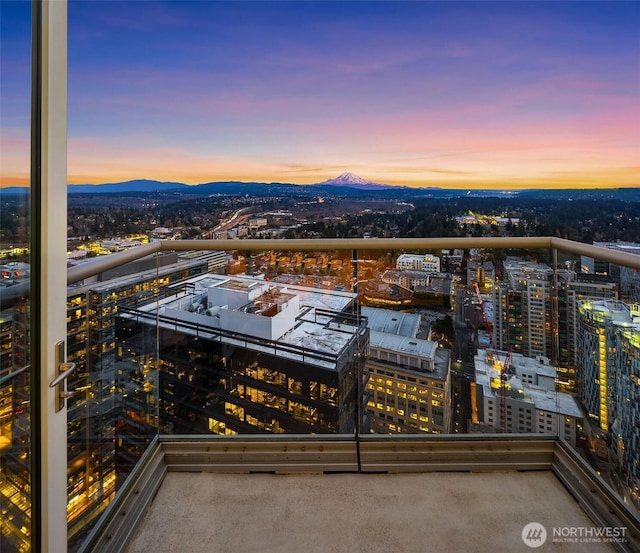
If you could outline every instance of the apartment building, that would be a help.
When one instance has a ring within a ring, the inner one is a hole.
[[[575,377],[573,370],[576,368],[578,304],[583,299],[616,299],[618,295],[618,286],[610,281],[578,276],[574,271],[567,269],[554,270],[545,264],[531,262],[516,258],[508,258],[504,263],[505,280],[496,284],[493,293],[495,312],[494,338],[497,349],[511,350],[529,357],[541,355],[548,357],[565,373],[563,377],[570,388]]]
[[[588,300],[596,301],[607,300],[619,300],[618,285],[612,282],[593,281],[589,279],[589,275],[578,274],[578,279],[567,283],[565,287],[559,291],[560,295],[566,297],[566,313],[561,313],[560,322],[565,322],[567,330],[566,352],[560,350],[560,361],[566,361],[567,365],[576,368],[578,363],[578,358],[580,354],[579,341],[580,316],[579,309],[581,302]]]
[[[534,433],[559,435],[575,446],[579,428],[582,424],[582,413],[573,396],[567,393],[556,391],[556,369],[549,362],[548,358],[541,356],[533,358],[501,351],[480,350],[474,359],[475,382],[472,386],[472,420],[474,424],[509,433]]]
[[[617,371],[613,397],[617,400],[616,415],[611,426],[611,453],[610,458],[619,477],[625,487],[631,491],[634,497],[640,497],[640,323],[636,322],[634,327],[620,326],[616,334],[616,345]]]
[[[637,496],[640,489],[640,311],[637,306],[631,306],[621,301],[601,300],[582,302],[579,307],[580,319],[578,370],[579,397],[589,417],[608,437],[610,459],[622,480]]]
[[[437,273],[440,272],[440,258],[431,254],[422,255],[418,254],[409,254],[405,253],[398,256],[396,262],[396,268],[399,269],[424,271]]]
[[[554,293],[558,286],[554,279],[554,270],[546,265],[517,258],[507,258],[503,263],[505,279],[494,287],[493,295],[495,311],[494,342],[497,349],[506,351],[510,349],[527,357],[545,356],[555,359],[555,340],[563,341],[567,338],[552,332],[552,328],[557,328],[557,311],[558,307]],[[568,281],[576,278],[572,271],[562,270],[557,273],[558,280]]]
[[[477,284],[481,288],[491,289],[494,284],[496,276],[494,263],[491,261],[481,261],[469,260],[467,263],[467,285]]]
[[[635,303],[640,302],[640,273],[632,268],[620,266],[583,255],[581,256],[580,267],[581,272],[586,274],[606,276],[619,285],[620,289],[621,299],[631,303]],[[594,242],[595,246],[601,247],[621,252],[629,253],[635,255],[640,255],[640,244],[635,242],[620,241],[616,242]]]

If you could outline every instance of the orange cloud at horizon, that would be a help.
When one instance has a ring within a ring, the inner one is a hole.
[[[337,141],[331,152],[314,151],[313,144],[303,145],[297,150],[275,154],[273,160],[268,153],[219,152],[215,154],[168,143],[159,146],[147,145],[135,148],[105,138],[69,139],[68,182],[72,184],[96,184],[141,179],[197,184],[216,181],[283,182],[297,184],[310,184],[327,180],[349,170],[369,181],[400,186],[419,187],[512,189],[535,188],[620,188],[640,186],[640,169],[633,140],[623,141],[605,135],[596,140],[588,140],[570,133],[547,140],[536,128],[524,129],[517,141],[510,141],[507,133],[495,133],[484,140],[473,139],[473,133],[460,130],[441,131],[436,137],[409,132],[407,137],[393,136],[383,143],[347,135]],[[29,180],[29,142],[24,138],[7,138],[2,136],[3,161],[0,176],[0,187],[28,185]],[[283,159],[286,155],[295,158],[295,162]]]

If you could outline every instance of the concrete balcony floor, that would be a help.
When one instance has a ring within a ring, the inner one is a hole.
[[[552,543],[553,527],[594,527],[593,523],[551,471],[515,472],[517,471],[483,473],[361,474],[277,474],[168,473],[151,507],[127,548],[127,553],[232,553],[245,552],[266,553],[299,552],[313,553],[350,552],[386,553],[395,552],[503,552],[534,551],[522,541],[522,530],[529,522],[540,522],[548,532],[547,542],[537,550],[596,553],[616,550],[609,543]]]
[[[98,523],[79,553],[245,553],[440,552],[447,553],[526,552],[539,545],[538,551],[599,553],[605,551],[640,552],[640,520],[566,443],[551,437],[504,435],[467,437],[381,436],[360,437],[357,441],[351,436],[278,436],[191,437],[161,436],[156,439]],[[530,522],[542,525],[547,535],[544,543],[533,540],[523,540],[523,531]],[[626,532],[613,544],[596,531],[622,529]]]

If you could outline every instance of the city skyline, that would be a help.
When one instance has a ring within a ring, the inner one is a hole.
[[[69,7],[69,106],[68,179],[71,184],[115,182],[136,179],[197,183],[229,180],[307,184],[320,182],[350,171],[371,182],[408,186],[455,188],[597,188],[637,186],[640,135],[640,39],[637,34],[640,4],[633,2],[521,2],[70,2]],[[17,47],[29,32],[29,2],[3,2],[2,187],[28,183],[29,53]]]

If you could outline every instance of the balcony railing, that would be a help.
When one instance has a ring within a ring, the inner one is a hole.
[[[68,269],[68,326],[74,337],[67,345],[67,357],[79,366],[68,387],[74,396],[68,400],[68,511],[70,550],[119,551],[126,545],[147,501],[153,497],[167,471],[238,470],[249,472],[369,472],[479,470],[552,470],[568,488],[597,525],[637,527],[637,490],[613,476],[618,468],[611,454],[611,437],[590,414],[565,416],[561,402],[583,385],[563,346],[569,343],[561,334],[578,320],[558,298],[560,274],[582,255],[640,270],[640,256],[551,237],[532,238],[479,238],[160,241],[82,263]],[[539,330],[550,335],[541,351],[550,355],[556,385],[542,393],[548,406],[522,411],[520,429],[515,422],[518,406],[503,399],[518,394],[501,372],[527,339],[509,336],[502,351],[487,342],[484,364],[498,366],[497,378],[487,378],[485,394],[493,394],[493,402],[482,404],[481,384],[474,373],[474,358],[481,331],[491,331],[498,319],[485,322],[481,295],[492,298],[498,282],[481,283],[477,292],[449,281],[447,294],[432,287],[421,294],[403,284],[385,284],[379,277],[383,269],[393,269],[391,253],[471,249],[541,256],[552,269],[547,307]],[[399,316],[392,318],[396,342],[387,344],[386,332],[374,336],[364,308],[420,309],[426,322],[407,333]],[[194,251],[234,253],[237,263],[225,263],[181,254]],[[452,317],[455,338],[434,327],[448,315]],[[435,433],[483,432],[443,438]],[[623,547],[637,543],[637,528]],[[118,278],[99,277],[118,268]]]
[[[578,256],[582,255],[610,263],[636,269],[640,268],[638,256],[628,253],[554,237],[443,237],[439,238],[321,239],[264,240],[258,239],[234,240],[161,240],[97,259],[89,263],[70,268],[67,273],[68,283],[72,284],[102,272],[160,251],[218,250],[223,251],[241,251],[245,252],[270,250],[279,251],[335,251],[358,250],[397,251],[415,251],[437,249],[467,249],[471,248],[502,249],[545,249],[551,251],[560,251]]]

